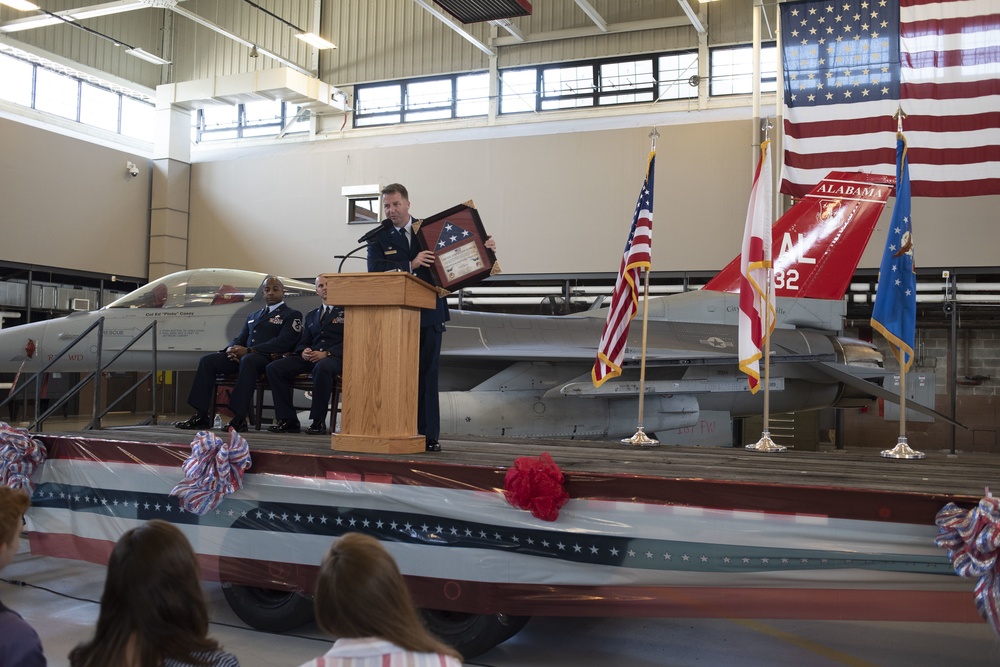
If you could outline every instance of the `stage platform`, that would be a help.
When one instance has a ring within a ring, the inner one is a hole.
[[[979,452],[950,454],[949,450],[921,449],[927,458],[912,460],[882,458],[879,447],[817,451],[798,451],[791,449],[781,453],[763,454],[739,448],[675,446],[638,447],[614,441],[551,439],[481,439],[441,440],[442,452],[398,455],[378,455],[332,451],[330,436],[312,436],[305,434],[275,434],[251,429],[244,433],[252,454],[286,454],[357,460],[415,462],[423,466],[471,466],[506,470],[518,456],[536,457],[546,451],[570,480],[578,475],[616,475],[681,480],[844,488],[866,491],[897,492],[980,499],[988,486],[1000,484],[996,471],[1000,456]],[[78,438],[86,440],[189,446],[196,432],[179,430],[172,425],[118,427],[87,431],[48,431],[39,435],[43,438]],[[227,433],[215,429],[214,434],[225,440]],[[884,448],[889,449],[896,443],[887,443]]]

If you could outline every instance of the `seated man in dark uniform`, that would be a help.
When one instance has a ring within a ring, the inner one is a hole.
[[[307,430],[308,434],[321,435],[327,433],[326,420],[336,375],[342,372],[344,325],[344,309],[339,306],[328,306],[324,305],[306,314],[304,327],[294,355],[290,355],[274,361],[267,366],[266,371],[274,402],[275,422],[268,431],[279,433],[299,433],[301,428],[294,407],[292,397],[292,383],[297,374],[310,373],[313,381],[312,400],[310,412],[311,425]],[[327,287],[325,282],[318,276],[315,283],[317,293],[325,304],[327,295]]]
[[[239,431],[247,431],[246,417],[249,412],[257,380],[265,371],[267,364],[293,349],[302,329],[302,314],[284,304],[284,286],[278,277],[268,276],[263,285],[265,308],[251,314],[239,334],[225,350],[202,357],[187,402],[198,411],[193,417],[176,425],[180,429],[209,429],[213,422],[208,413],[217,375],[237,374],[237,380],[230,397],[229,408],[234,416],[227,426]]]

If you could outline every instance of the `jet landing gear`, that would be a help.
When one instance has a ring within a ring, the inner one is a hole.
[[[511,638],[524,627],[531,616],[510,616],[502,613],[490,614],[478,614],[422,609],[420,611],[427,628],[443,641],[458,650],[466,660],[476,657]]]
[[[291,631],[313,620],[313,600],[298,593],[229,583],[223,583],[223,591],[226,601],[238,617],[249,626],[258,630],[275,633]],[[421,614],[428,629],[446,643],[454,647],[467,659],[476,657],[509,639],[522,629],[530,616],[511,616],[503,614],[477,614],[421,609]]]
[[[254,629],[277,633],[293,630],[305,624],[313,619],[313,603],[311,599],[295,592],[240,585],[226,582],[222,584],[224,596],[229,606],[240,619]]]

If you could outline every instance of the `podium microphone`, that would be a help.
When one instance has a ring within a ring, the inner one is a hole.
[[[377,259],[369,260],[364,257],[353,256],[354,253],[367,247],[367,244],[362,244],[350,252],[346,255],[334,255],[334,258],[341,260],[338,266],[337,273],[341,273],[344,262],[348,259],[362,260],[368,262],[373,262],[377,265],[381,265],[386,267],[383,271],[392,271],[405,272],[399,263],[383,259]]]
[[[370,244],[378,234],[382,230],[391,226],[392,225],[391,220],[385,219],[377,226],[371,229],[358,239],[358,243]]]

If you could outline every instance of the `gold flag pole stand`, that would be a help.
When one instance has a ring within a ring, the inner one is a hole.
[[[770,437],[769,428],[770,360],[770,351],[771,337],[769,333],[765,341],[764,362],[764,408],[762,436],[756,443],[746,445],[745,450],[764,453],[778,453],[787,451],[787,447],[774,443]],[[764,330],[770,332],[769,326],[770,307],[764,307]],[[771,290],[771,282],[770,278],[767,282],[767,292]],[[770,304],[770,294],[768,294],[767,303]]]
[[[906,459],[922,459],[926,456],[924,453],[914,450],[908,445],[907,438],[905,434],[906,396],[906,378],[905,363],[901,363],[900,378],[900,432],[896,446],[891,449],[882,450],[880,454],[883,458]],[[906,353],[902,352],[904,359],[907,357]]]
[[[647,341],[648,317],[649,279],[650,270],[646,268],[644,277],[643,300],[643,313],[642,336],[638,414],[638,424],[636,433],[632,437],[621,440],[622,444],[645,447],[658,446],[659,441],[646,435],[643,427],[644,405],[646,346]],[[656,140],[659,134],[654,126],[649,136],[652,140],[651,153],[656,151]]]

